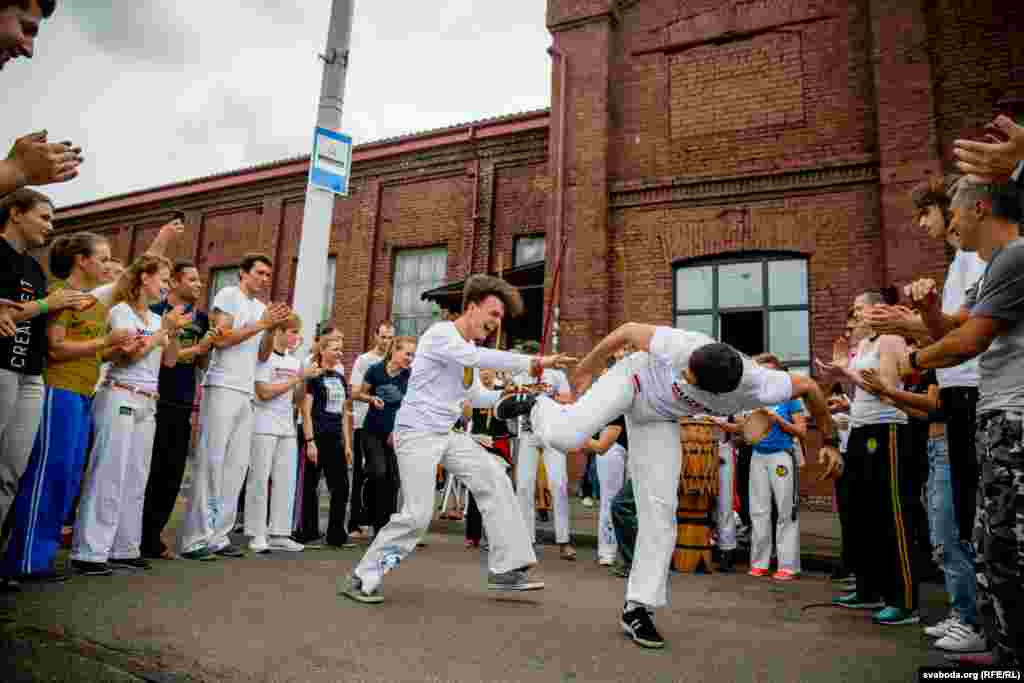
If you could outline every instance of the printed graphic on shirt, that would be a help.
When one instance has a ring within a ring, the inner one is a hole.
[[[877,438],[872,437],[867,440],[866,447],[869,454],[873,454],[877,451],[879,444]]]
[[[10,356],[6,364],[13,369],[21,370],[26,367],[32,341],[32,319],[19,322],[15,334],[11,341]],[[22,302],[30,302],[37,298],[34,287],[31,282],[21,279],[19,290],[16,300]]]
[[[326,393],[326,400],[324,410],[325,413],[336,414],[341,414],[345,398],[345,392],[344,387],[340,379],[336,377],[324,377],[323,382]]]
[[[778,465],[775,470],[776,475],[781,478],[781,477],[785,477],[788,473],[788,469],[783,465]]]

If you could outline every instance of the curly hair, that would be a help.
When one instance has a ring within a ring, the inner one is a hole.
[[[518,290],[503,279],[488,275],[478,274],[470,277],[464,285],[463,302],[463,313],[468,309],[469,304],[479,304],[489,297],[494,296],[501,300],[504,306],[506,315],[511,318],[519,317],[524,311],[523,301]]]
[[[134,303],[139,297],[141,292],[143,274],[157,274],[161,268],[167,269],[169,274],[174,267],[170,260],[162,256],[156,256],[145,254],[134,260],[117,281],[114,288],[112,305],[122,302]]]

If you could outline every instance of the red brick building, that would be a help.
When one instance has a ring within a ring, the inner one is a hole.
[[[941,245],[920,239],[906,191],[926,175],[949,169],[951,140],[988,122],[997,102],[1024,89],[1023,6],[1013,1],[752,0],[549,0],[546,21],[553,38],[552,108],[361,145],[354,152],[352,197],[337,201],[330,253],[334,276],[332,317],[345,329],[349,360],[365,347],[375,322],[388,316],[420,329],[433,313],[418,294],[475,273],[520,265],[546,253],[547,298],[559,245],[566,244],[559,291],[559,346],[565,351],[582,352],[624,320],[637,320],[705,329],[751,352],[769,349],[806,368],[813,354],[827,355],[853,295],[867,288],[943,274],[949,256]],[[244,253],[258,248],[275,256],[274,300],[291,299],[308,160],[299,158],[63,208],[58,213],[59,231],[93,230],[110,236],[118,256],[137,254],[175,209],[187,214],[188,235],[173,255],[192,257],[213,289],[226,281]],[[539,329],[539,299],[527,327]]]

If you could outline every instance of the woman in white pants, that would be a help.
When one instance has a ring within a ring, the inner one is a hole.
[[[268,360],[257,365],[255,380],[254,432],[251,459],[246,488],[245,507],[245,533],[252,538],[248,547],[255,553],[265,553],[275,550],[299,552],[305,547],[290,538],[295,497],[298,450],[294,419],[296,398],[302,393],[296,390],[306,380],[321,375],[319,365],[315,361],[300,371],[300,360],[289,353],[289,349],[301,331],[301,319],[293,313],[283,327],[275,330],[273,354]],[[268,506],[270,522],[268,542]]]
[[[590,439],[586,446],[597,453],[596,464],[601,493],[598,523],[598,563],[603,566],[612,566],[615,562],[618,544],[613,525],[611,512],[612,500],[620,491],[624,483],[628,446],[624,415],[620,416],[605,428],[596,439]]]
[[[192,318],[179,307],[161,316],[151,312],[148,305],[159,302],[168,285],[171,263],[163,257],[145,255],[136,259],[116,285],[108,320],[111,330],[133,330],[139,335],[132,345],[111,355],[112,366],[93,403],[95,438],[74,532],[72,564],[80,573],[90,574],[112,565],[135,569],[148,569],[149,563],[140,556],[142,514],[155,426],[158,379],[161,363],[168,367],[175,365],[178,353],[177,331]]]

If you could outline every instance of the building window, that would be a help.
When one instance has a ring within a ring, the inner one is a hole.
[[[546,243],[544,235],[538,235],[534,236],[524,236],[515,238],[514,244],[513,267],[515,267],[537,262],[544,261],[545,257],[545,245]]]
[[[776,355],[794,370],[808,374],[810,366],[810,328],[808,272],[806,259],[781,256],[769,256],[678,266],[674,274],[675,327],[701,332],[732,345],[749,356],[768,351]]]
[[[422,293],[445,284],[447,265],[447,250],[444,246],[430,248],[401,250],[396,253],[393,286],[392,317],[398,335],[418,336],[431,324],[440,318],[440,308],[435,303],[421,299]]]
[[[211,271],[209,283],[209,309],[212,309],[213,302],[218,292],[225,287],[238,286],[240,282],[240,269],[237,265],[232,267],[216,268]]]

